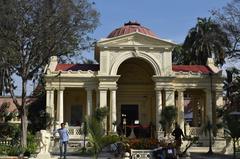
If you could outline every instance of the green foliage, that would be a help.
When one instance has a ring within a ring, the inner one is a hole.
[[[0,138],[6,139],[7,138],[12,138],[14,143],[12,144],[19,144],[20,130],[21,132],[19,125],[20,124],[5,123],[1,123],[0,126]]]
[[[97,108],[95,112],[94,111],[94,115],[91,119],[89,116],[86,120],[87,121],[88,139],[88,140],[91,145],[92,152],[94,153],[94,157],[97,158],[99,153],[101,152],[104,147],[111,144],[116,142],[120,140],[120,138],[116,135],[111,135],[106,136],[105,133],[104,128],[102,123],[106,117],[108,113],[108,111],[107,107],[102,107],[104,108]]]
[[[99,14],[93,6],[94,4],[87,0],[20,0],[22,1],[16,0],[5,1],[0,1],[0,52],[1,52],[0,65],[4,70],[4,82],[6,91],[10,93],[22,119],[21,144],[23,147],[27,147],[27,128],[28,124],[27,113],[27,103],[26,98],[29,93],[27,89],[27,82],[40,77],[44,70],[44,68],[49,62],[50,56],[56,56],[69,59],[70,57],[78,55],[79,56],[82,51],[90,48],[94,41],[89,35],[99,24]],[[22,88],[22,95],[21,93],[22,102],[17,101],[14,90],[17,86],[15,81],[13,78],[13,74],[18,76],[21,80],[21,84],[17,85]]]
[[[226,49],[226,54],[231,58],[239,58],[240,54],[239,55],[240,45],[240,8],[240,1],[238,0],[232,0],[228,2],[226,6],[224,6],[220,9],[215,9],[211,11],[215,22],[219,24],[223,30],[227,33],[228,38],[230,42],[230,44]]]
[[[186,65],[190,64],[191,59],[190,58],[190,54],[187,53],[186,50],[184,50],[182,46],[178,45],[180,46],[176,46],[172,52],[172,60],[173,64],[180,65]]]
[[[131,149],[152,149],[157,148],[160,146],[158,145],[164,146],[163,143],[160,142],[156,139],[145,138],[143,139],[130,139],[125,142],[130,146]],[[167,145],[168,144],[164,145],[167,146]]]
[[[209,18],[197,18],[197,23],[195,27],[191,28],[187,36],[186,37],[182,47],[183,51],[180,52],[182,56],[181,55],[181,59],[183,59],[185,64],[194,64],[205,65],[207,61],[207,58],[212,57],[212,55],[215,55],[215,63],[219,64],[223,64],[225,56],[225,47],[229,46],[229,41],[226,33],[222,30],[220,26]]]
[[[99,121],[99,122],[103,121],[105,117],[106,117],[109,112],[108,108],[106,107],[102,107],[100,108],[96,108],[94,115],[95,119]]]
[[[161,116],[161,120],[159,121],[163,128],[163,129],[166,133],[170,133],[170,129],[177,115],[177,110],[175,106],[165,106],[162,111]]]
[[[239,113],[238,111],[239,115],[231,115],[231,113],[228,113],[225,118],[226,118],[227,125],[228,129],[228,131],[227,131],[229,135],[233,138],[240,138],[240,130],[239,132],[240,128],[240,111]]]
[[[27,148],[25,149],[25,153],[34,154],[36,153],[38,146],[38,142],[35,135],[34,135],[29,132],[27,138]]]
[[[29,122],[30,120],[31,124],[29,124],[29,131],[35,134],[37,132],[43,129],[44,130],[48,128],[49,128],[52,123],[52,120],[50,116],[46,111],[46,107],[45,105],[46,101],[46,97],[45,93],[44,93],[37,96],[35,97],[37,98],[34,102],[29,105],[28,114]]]
[[[25,151],[19,146],[12,146],[4,145],[0,145],[0,155],[14,156],[18,156],[22,153]]]

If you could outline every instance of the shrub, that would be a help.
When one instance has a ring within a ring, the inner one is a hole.
[[[30,133],[28,133],[27,138],[27,149],[26,147],[24,155],[26,156],[30,156],[30,154],[35,154],[37,150],[38,146],[38,143],[36,138],[35,135],[34,135]]]
[[[158,147],[160,143],[159,143],[157,139],[130,139],[127,141],[127,145],[128,143],[131,149],[153,149]]]

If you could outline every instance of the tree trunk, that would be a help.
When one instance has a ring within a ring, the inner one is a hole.
[[[21,114],[21,144],[22,148],[26,148],[27,146],[27,130],[28,124],[27,113],[27,109],[25,103],[26,105],[26,90],[27,80],[26,80],[22,78],[22,98],[21,107],[22,107],[21,111],[22,109]]]
[[[21,146],[24,148],[28,147],[27,146],[27,125],[28,127],[27,118],[27,114],[26,113],[22,113],[21,118]],[[27,108],[22,108],[25,109]]]
[[[237,139],[233,138],[233,158],[235,159],[236,157],[236,140]]]

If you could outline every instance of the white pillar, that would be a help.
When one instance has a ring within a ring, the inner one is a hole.
[[[161,90],[156,90],[156,124],[155,122],[156,128],[157,133],[158,135],[161,130],[161,126],[159,122],[161,119],[162,105],[162,94]]]
[[[100,101],[100,107],[106,107],[107,105],[107,91],[108,90],[104,89],[99,91]]]
[[[212,94],[210,89],[205,89],[206,97],[206,110],[207,120],[210,120],[210,123],[212,123]]]
[[[99,93],[100,101],[100,108],[105,107],[107,107],[107,90],[105,89],[100,89]],[[106,134],[107,132],[107,118],[105,118],[103,122],[104,126],[104,130]]]
[[[87,94],[87,115],[91,117],[92,115],[92,89],[88,88],[86,88]]]
[[[184,130],[184,90],[178,90],[178,124],[179,124],[181,129]]]
[[[216,90],[216,108],[222,108],[224,104],[223,101],[223,91],[221,90]]]
[[[46,112],[50,114],[51,116],[52,109],[51,111],[50,102],[51,97],[50,94],[51,96],[50,92],[52,92],[50,90],[46,90]]]
[[[59,89],[61,90],[58,90],[58,95],[57,99],[58,97],[57,102],[58,100],[57,107],[57,119],[61,125],[62,122],[63,124],[63,120],[64,114],[63,115],[64,109],[64,98],[63,100],[64,96],[63,97],[64,93],[63,89]]]
[[[175,105],[174,98],[174,89],[165,89],[165,98],[166,106],[174,106]]]
[[[117,132],[117,128],[116,130],[117,125],[114,126],[113,124],[115,121],[115,124],[117,120],[117,116],[116,103],[116,90],[110,90],[110,115],[111,113],[110,118],[110,127],[112,132],[115,133]]]
[[[50,89],[48,90],[47,88],[46,95],[46,112],[49,113],[50,117],[53,118],[54,116],[54,91]]]

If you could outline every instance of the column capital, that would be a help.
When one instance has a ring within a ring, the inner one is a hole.
[[[187,90],[184,88],[179,88],[175,90],[178,92],[183,92]]]
[[[176,90],[173,88],[165,88],[163,89],[167,92],[171,92]]]
[[[59,87],[55,89],[58,91],[64,91],[65,89],[65,87],[60,87],[59,89]]]
[[[55,89],[51,87],[45,87],[45,90],[48,91],[53,91]]]
[[[206,93],[210,93],[211,92],[211,88],[205,88],[202,90]]]
[[[85,87],[86,92],[87,91],[91,91],[95,89],[92,87]]]
[[[109,88],[110,91],[115,91],[119,88],[117,87],[113,88]]]

